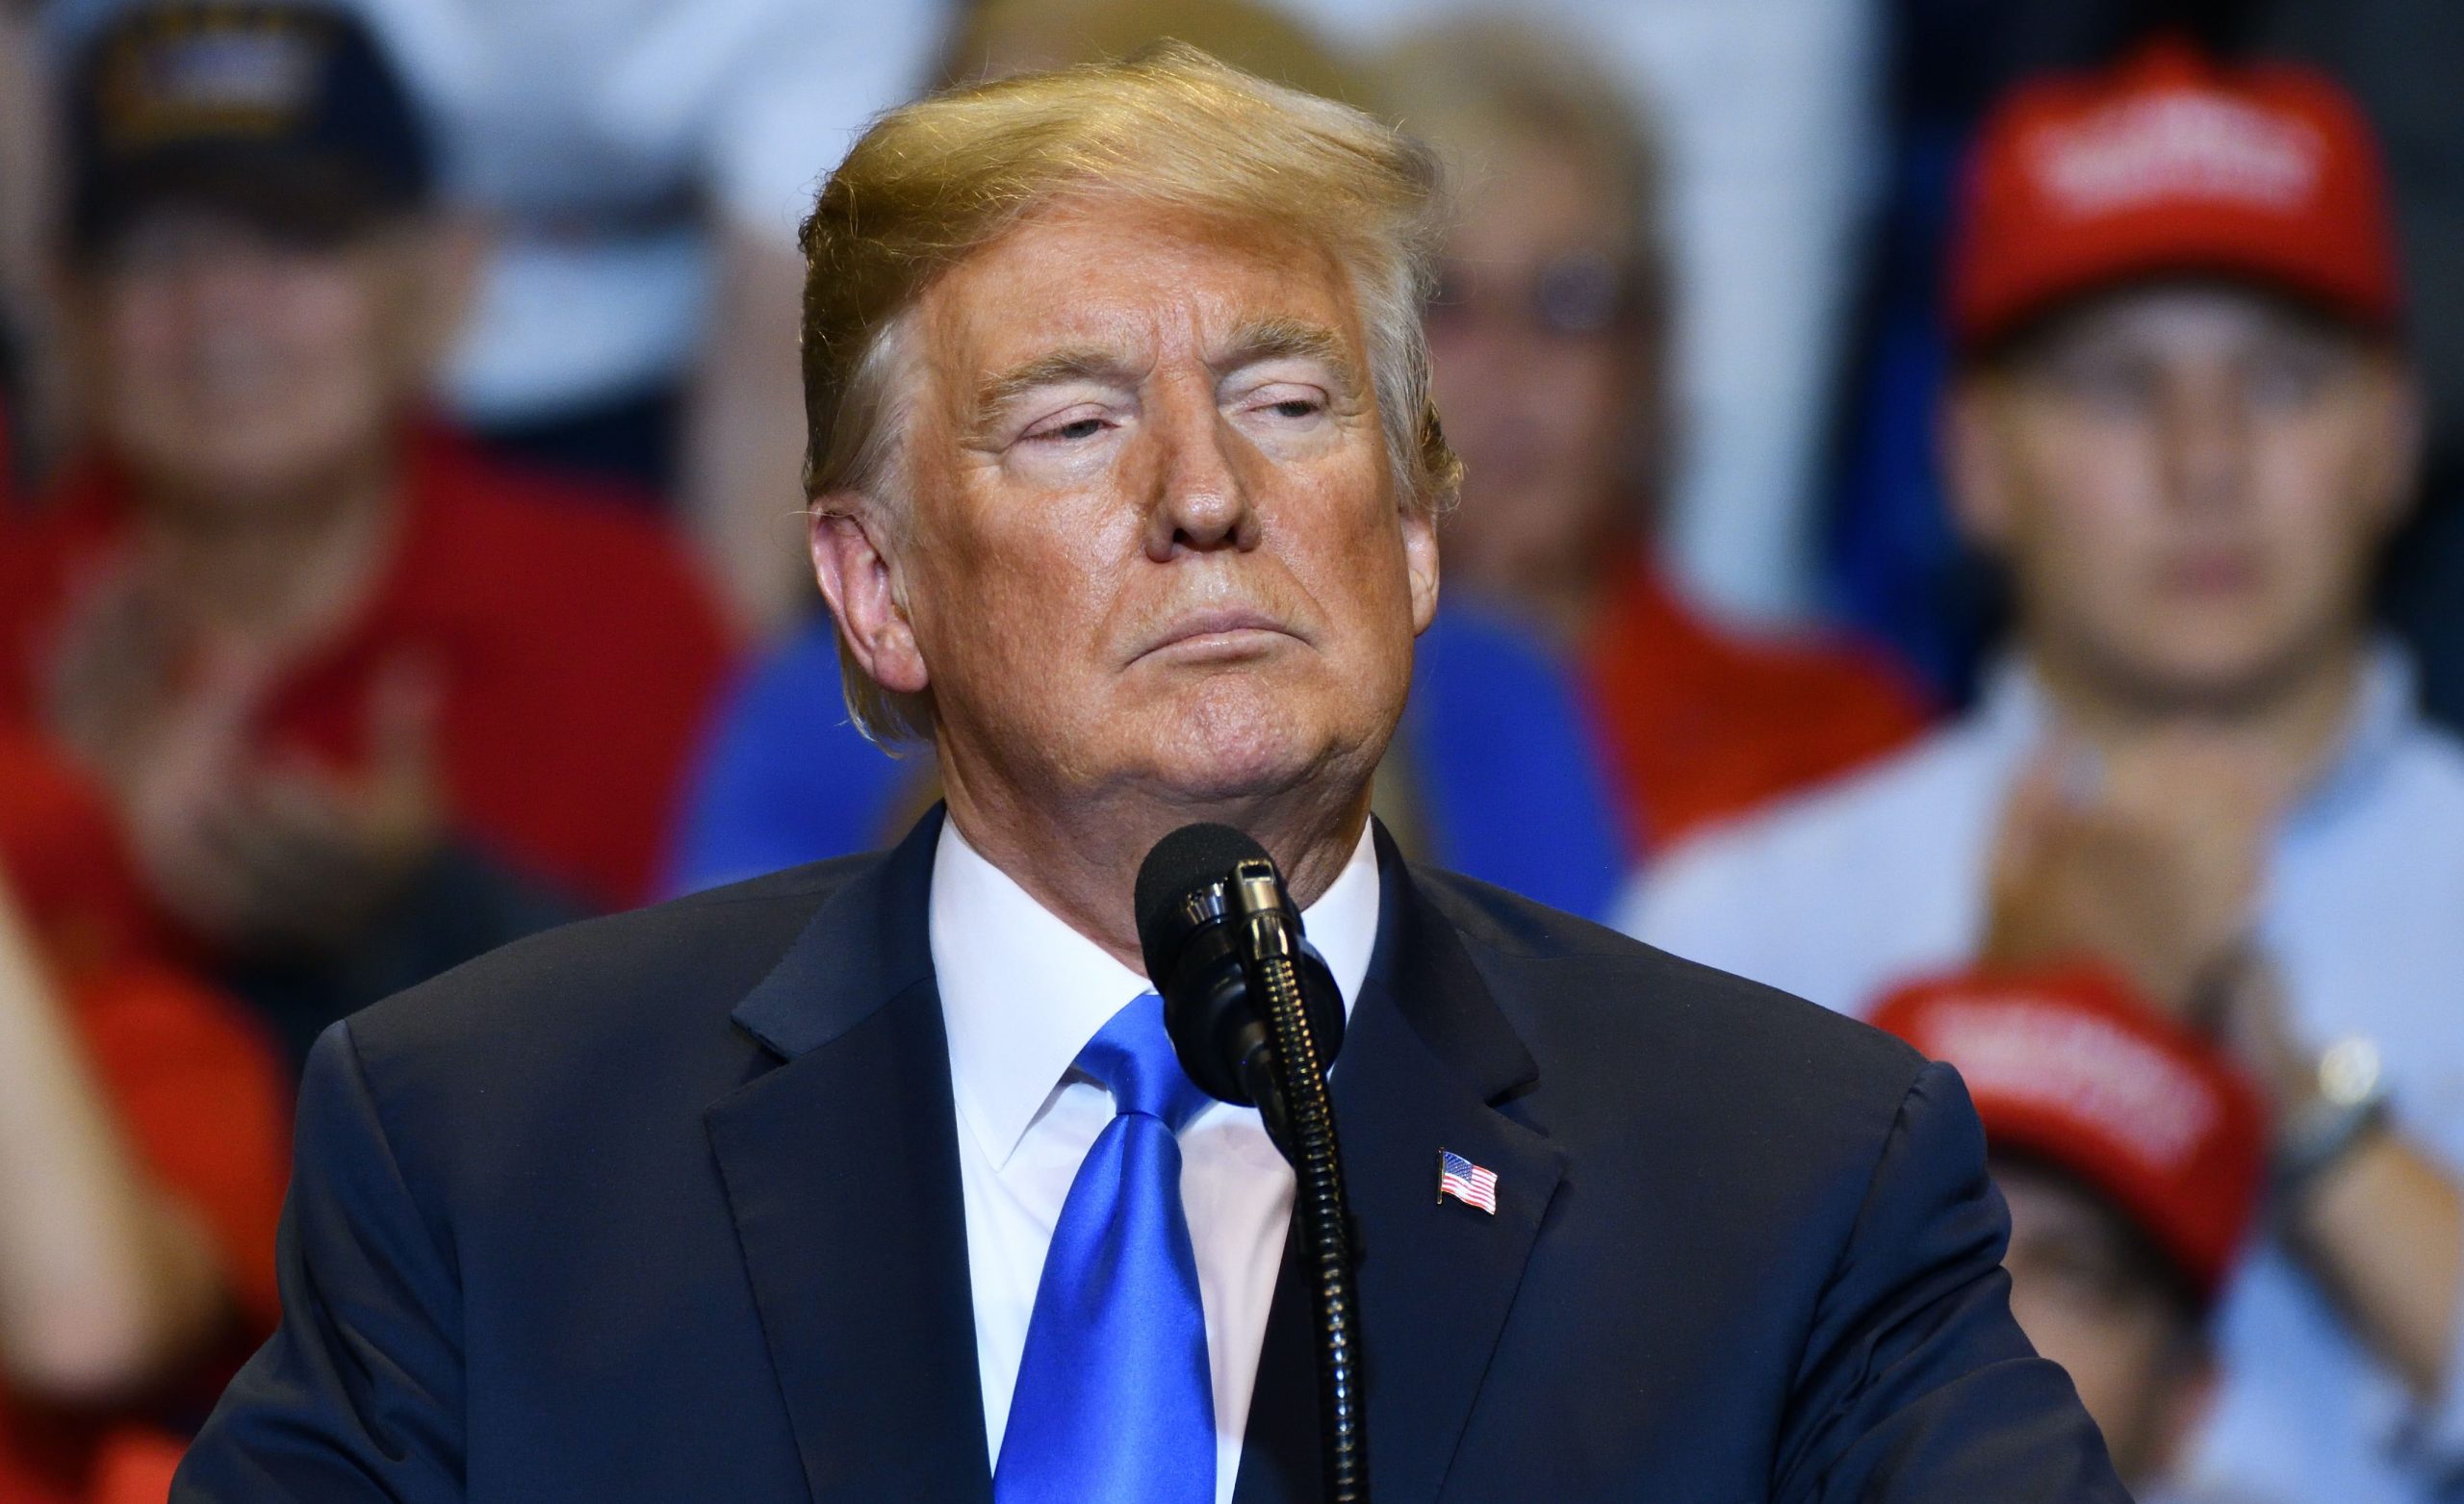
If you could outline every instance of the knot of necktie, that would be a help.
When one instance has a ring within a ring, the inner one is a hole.
[[[1111,1091],[1117,1113],[1140,1113],[1159,1118],[1176,1134],[1209,1101],[1183,1070],[1165,1027],[1160,996],[1150,990],[1124,1006],[1094,1036],[1077,1057],[1076,1067]]]

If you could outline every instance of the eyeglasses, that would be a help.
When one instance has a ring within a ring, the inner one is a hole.
[[[1441,269],[1438,289],[1426,315],[1431,325],[1465,326],[1482,319],[1510,318],[1531,332],[1554,339],[1579,339],[1603,335],[1637,313],[1642,301],[1637,278],[1607,256],[1592,252],[1576,252],[1550,259],[1518,287],[1502,279],[1488,279],[1467,265],[1450,264]]]

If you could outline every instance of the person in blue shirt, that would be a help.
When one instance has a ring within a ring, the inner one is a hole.
[[[2464,747],[2423,719],[2410,664],[2371,621],[2373,568],[2411,500],[2419,453],[2419,391],[2402,353],[2392,234],[2366,126],[2331,83],[2286,66],[2231,68],[2169,45],[2108,74],[2044,83],[2008,104],[1979,148],[1953,305],[1965,363],[1943,418],[1947,472],[1962,525],[2010,574],[2015,639],[1975,711],[1892,761],[1680,852],[1638,883],[1619,926],[1674,953],[1860,1013],[1912,977],[1973,965],[2007,978],[2085,957],[2149,1007],[2229,1049],[2270,1098],[2270,1235],[2229,1285],[2218,1313],[2221,1385],[2183,1483],[2292,1501],[2418,1504],[2453,1500],[2464,1470]],[[2187,1127],[2179,1100],[2149,1093],[2144,1130],[2159,1140]]]

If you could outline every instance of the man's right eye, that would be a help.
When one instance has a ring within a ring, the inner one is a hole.
[[[1096,437],[1108,425],[1102,417],[1088,416],[1034,429],[1023,436],[1027,442],[1054,442],[1068,443],[1079,442]]]

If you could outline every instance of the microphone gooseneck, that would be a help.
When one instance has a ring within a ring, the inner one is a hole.
[[[1296,1172],[1298,1214],[1315,1310],[1325,1497],[1337,1504],[1367,1504],[1366,1419],[1357,1376],[1360,1330],[1351,1272],[1356,1252],[1325,1074],[1342,1041],[1345,1020],[1339,992],[1324,963],[1304,942],[1301,920],[1270,855],[1251,838],[1228,826],[1202,824],[1182,828],[1157,844],[1141,867],[1136,900],[1142,949],[1177,1053],[1194,1083],[1221,1101],[1257,1105],[1268,1132]]]
[[[1165,1003],[1167,1027],[1187,1075],[1210,1095],[1237,1106],[1256,1106],[1277,1148],[1297,1164],[1288,1129],[1285,1094],[1273,1075],[1275,1047],[1265,993],[1257,987],[1253,957],[1262,956],[1260,935],[1289,928],[1292,943],[1271,948],[1278,955],[1296,950],[1300,990],[1321,1072],[1340,1050],[1346,1024],[1339,989],[1316,952],[1298,943],[1301,922],[1283,892],[1278,873],[1265,850],[1244,832],[1224,825],[1194,824],[1163,838],[1142,863],[1135,895],[1145,969]],[[1257,863],[1245,887],[1236,886],[1235,871]]]

